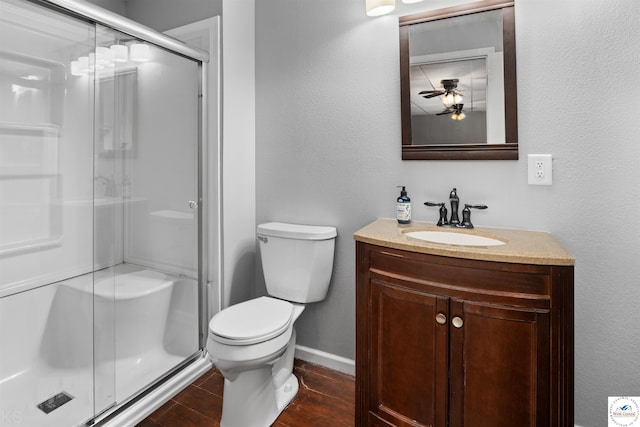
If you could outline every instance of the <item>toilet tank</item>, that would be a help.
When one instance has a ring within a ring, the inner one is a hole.
[[[269,295],[289,301],[301,303],[308,303],[323,300],[327,293],[332,273],[334,255],[335,239],[337,232],[335,227],[303,225],[273,222],[258,225],[257,230],[264,277]]]

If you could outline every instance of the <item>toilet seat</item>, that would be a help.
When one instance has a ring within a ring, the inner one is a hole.
[[[269,297],[260,297],[231,306],[217,313],[211,320],[209,324],[210,337],[219,343],[238,346],[255,344],[269,340],[280,335],[291,326],[294,310],[294,306],[289,302]]]

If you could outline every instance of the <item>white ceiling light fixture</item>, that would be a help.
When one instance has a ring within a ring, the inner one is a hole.
[[[114,62],[127,62],[128,60],[128,50],[127,46],[123,45],[111,45],[110,48]]]
[[[76,71],[80,74],[77,75],[89,74],[89,60],[88,56],[82,56],[78,58],[78,63]]]
[[[134,43],[129,46],[129,60],[136,62],[145,62],[150,60],[151,58],[150,48],[149,45],[142,43]]]
[[[70,66],[70,71],[72,76],[80,76],[84,75],[80,68],[80,61],[78,60],[74,60],[76,61],[71,61]]]
[[[379,16],[387,14],[391,12],[395,9],[395,0],[366,0],[366,12],[367,16]]]
[[[105,67],[109,67],[113,66],[114,59],[113,56],[113,52],[107,47],[102,46],[98,46],[95,51],[96,57],[96,61],[97,65],[100,65]]]
[[[424,0],[402,0],[402,2],[406,4],[417,3],[422,1]]]

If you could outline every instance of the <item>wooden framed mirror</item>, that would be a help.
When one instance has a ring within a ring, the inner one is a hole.
[[[484,0],[477,2],[405,16],[399,18],[402,137],[402,160],[518,160],[517,102],[514,1]]]

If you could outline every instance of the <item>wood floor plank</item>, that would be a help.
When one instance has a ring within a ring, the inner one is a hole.
[[[297,396],[283,412],[273,425],[275,427],[313,427],[317,426],[350,427],[354,425],[355,407],[355,380],[352,376],[317,365],[302,361],[296,359],[293,371],[298,378],[300,387]],[[218,427],[222,409],[222,399],[224,379],[218,370],[214,368],[200,377],[192,384],[140,423],[137,427]]]

